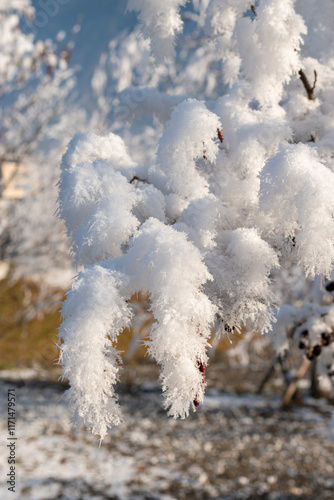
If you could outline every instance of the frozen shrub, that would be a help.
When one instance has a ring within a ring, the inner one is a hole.
[[[222,62],[226,93],[215,100],[197,100],[190,81],[197,81],[192,65],[185,63],[183,85],[178,75],[177,92],[172,85],[159,92],[155,89],[141,89],[143,98],[129,115],[145,110],[160,115],[163,127],[151,163],[139,164],[132,159],[120,138],[113,134],[103,137],[87,134],[73,139],[63,160],[59,191],[59,215],[65,220],[76,260],[86,266],[73,284],[63,308],[63,322],[60,328],[60,361],[71,384],[69,395],[76,416],[103,438],[109,426],[121,419],[112,388],[117,378],[119,357],[113,343],[132,318],[127,301],[137,291],[148,291],[154,322],[147,344],[148,350],[161,366],[161,379],[165,395],[165,404],[171,415],[184,417],[204,399],[206,349],[213,327],[217,335],[246,327],[263,333],[271,330],[276,306],[283,299],[273,285],[286,265],[299,267],[310,280],[318,274],[329,276],[334,262],[333,206],[334,176],[331,155],[321,141],[332,134],[333,109],[327,106],[327,97],[333,93],[334,73],[330,50],[322,55],[322,63],[328,58],[329,76],[312,105],[297,72],[307,66],[308,51],[313,39],[302,46],[309,17],[303,20],[303,2],[262,0],[251,10],[247,1],[201,2],[200,12],[190,14],[198,22],[192,40],[204,33],[213,58]],[[138,10],[145,37],[149,40],[158,63],[174,56],[175,36],[183,30],[180,9],[185,3],[142,0],[130,0],[129,8]],[[317,129],[319,143],[298,144],[301,115],[291,111],[296,94],[304,106],[304,117],[314,114],[324,127]],[[276,325],[282,332],[294,309],[284,310]],[[284,350],[284,340],[278,336],[277,347]],[[195,53],[190,51],[188,63]]]

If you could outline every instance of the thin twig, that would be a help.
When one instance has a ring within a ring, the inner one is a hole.
[[[147,184],[148,184],[148,181],[140,178],[136,176],[133,176],[131,180],[130,179],[130,184],[134,183],[136,181],[141,182]]]
[[[298,382],[306,373],[308,369],[310,364],[310,360],[308,358],[304,357],[302,364],[299,369],[294,379],[290,384],[287,389],[284,395],[282,403],[282,407],[284,408],[288,407],[298,387]]]
[[[204,141],[202,141],[203,143],[203,159],[206,160],[207,160],[206,151],[207,153],[206,147]]]
[[[317,79],[317,73],[315,69],[314,72],[314,82],[312,88],[311,86],[308,80],[308,79],[302,69],[299,72],[300,78],[302,82],[307,93],[309,101],[310,100],[314,100],[314,90],[316,85]]]
[[[217,135],[221,143],[223,143],[224,140],[224,136],[221,129],[217,128]]]
[[[277,359],[274,360],[274,361],[267,372],[265,376],[261,382],[256,392],[256,394],[261,394],[265,386],[274,374],[275,372],[275,368],[277,361]]]

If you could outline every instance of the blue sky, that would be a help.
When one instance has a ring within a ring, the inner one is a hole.
[[[123,0],[58,0],[36,0],[31,1],[36,9],[35,23],[27,28],[33,31],[37,38],[44,39],[50,38],[55,40],[57,33],[62,30],[70,33],[72,28],[80,17],[82,18],[82,28],[77,38],[71,61],[72,65],[79,65],[81,69],[78,75],[79,90],[80,98],[88,99],[90,91],[90,84],[94,69],[102,52],[107,49],[109,41],[124,29],[133,27],[136,22],[136,15],[125,11],[127,2]]]

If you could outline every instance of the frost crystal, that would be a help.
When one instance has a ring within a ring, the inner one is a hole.
[[[152,135],[146,131],[135,140],[128,132],[131,155],[127,152],[123,140],[113,133],[101,138],[91,133],[75,136],[64,155],[59,186],[59,216],[64,219],[77,263],[86,266],[75,281],[64,304],[60,335],[61,363],[71,385],[69,394],[76,416],[102,437],[111,425],[121,420],[113,388],[118,376],[119,360],[114,344],[119,333],[130,324],[132,314],[127,301],[138,291],[148,292],[154,321],[147,344],[148,350],[160,365],[166,407],[171,415],[185,417],[204,398],[204,372],[208,360],[206,352],[210,335],[239,330],[267,332],[278,317],[275,341],[278,352],[283,352],[287,346],[286,328],[295,318],[320,313],[321,309],[307,307],[298,315],[293,306],[285,306],[279,316],[276,308],[282,296],[280,286],[291,268],[311,278],[318,274],[330,275],[334,259],[334,230],[333,217],[334,167],[330,145],[333,138],[333,106],[329,103],[334,91],[333,59],[330,52],[321,54],[321,61],[314,58],[314,33],[327,26],[324,18],[315,24],[310,2],[287,0],[260,0],[251,11],[249,1],[214,0],[194,3],[195,12],[184,12],[184,17],[197,22],[196,31],[184,36],[181,46],[175,46],[175,37],[182,29],[180,7],[186,6],[186,1],[130,0],[127,8],[138,11],[143,32],[159,64],[168,59],[168,66],[157,69],[147,59],[147,76],[142,68],[148,46],[140,40],[137,57],[127,59],[134,72],[125,76],[129,89],[121,81],[119,102],[128,102],[125,119],[136,120],[144,114],[155,118]],[[297,72],[317,67],[325,73],[316,100],[310,101]],[[130,54],[134,34],[122,39],[119,53],[113,48],[113,75],[119,75],[123,62],[120,54]],[[149,151],[150,161],[134,161],[142,141]],[[314,335],[319,335],[319,324],[329,329],[330,313],[325,321],[312,322]],[[125,126],[115,113],[115,128]],[[313,25],[311,35],[305,28]],[[320,2],[328,9],[327,0]]]

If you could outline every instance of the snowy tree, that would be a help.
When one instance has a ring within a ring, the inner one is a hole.
[[[59,116],[67,96],[74,84],[73,71],[68,69],[68,52],[64,50],[58,56],[54,44],[49,40],[45,42],[35,39],[33,35],[25,34],[21,28],[22,17],[33,17],[34,11],[30,0],[18,0],[14,1],[2,0],[0,7],[0,45],[1,49],[0,62],[0,83],[1,87],[0,96],[1,101],[0,114],[0,160],[18,160],[34,151],[39,140],[43,135],[50,122]]]
[[[86,123],[85,112],[77,109],[72,105],[67,108],[67,113],[63,114],[65,105],[75,84],[75,69],[69,67],[70,54],[74,40],[73,36],[81,28],[78,24],[73,27],[72,40],[67,41],[65,32],[58,37],[65,43],[61,51],[52,40],[41,41],[35,38],[33,34],[24,32],[25,21],[32,20],[35,12],[30,0],[0,1],[0,165],[8,161],[17,166],[14,170],[14,178],[22,163],[26,172],[22,185],[24,196],[21,200],[0,198],[1,223],[0,232],[1,258],[12,265],[14,278],[42,276],[52,277],[52,282],[58,286],[53,268],[57,266],[59,275],[62,270],[68,273],[71,269],[71,260],[68,254],[68,243],[64,236],[63,225],[59,220],[56,224],[53,217],[57,193],[55,186],[59,173],[59,163],[70,133]],[[5,191],[7,185],[2,178],[1,190]]]
[[[333,124],[334,43],[330,26],[334,16],[331,0],[320,0],[315,9],[313,1],[261,0],[252,6],[245,0],[193,1],[193,11],[185,11],[186,1],[130,0],[127,8],[138,11],[144,40],[150,45],[159,78],[164,79],[163,88],[140,88],[138,102],[130,101],[127,120],[136,119],[136,114],[154,115],[159,136],[151,161],[144,164],[129,153],[122,138],[113,132],[101,137],[91,133],[74,136],[62,161],[62,172],[59,184],[59,215],[65,222],[77,265],[83,266],[64,303],[59,337],[60,359],[64,375],[70,382],[68,397],[78,423],[82,421],[103,439],[109,427],[122,421],[114,388],[119,372],[120,356],[116,349],[117,336],[131,323],[132,311],[128,301],[135,292],[148,291],[154,321],[147,344],[148,351],[161,366],[161,378],[166,406],[171,416],[184,418],[204,400],[208,340],[213,330],[216,336],[243,328],[264,333],[271,331],[280,297],[273,279],[287,264],[299,267],[308,279],[330,275],[334,259],[334,234],[333,213],[334,165],[332,155]],[[209,60],[222,69],[212,76],[209,97],[196,75]],[[326,370],[333,371],[332,335],[328,335],[322,354],[326,351]],[[187,49],[179,51],[183,39],[205,41],[205,51],[186,44]],[[176,35],[181,36],[183,19],[191,19],[192,33],[176,41]],[[175,68],[176,88],[161,67]],[[325,326],[323,331],[329,333],[332,322],[328,312]],[[224,93],[214,98],[213,89],[222,89]],[[309,82],[315,73],[317,81]]]

